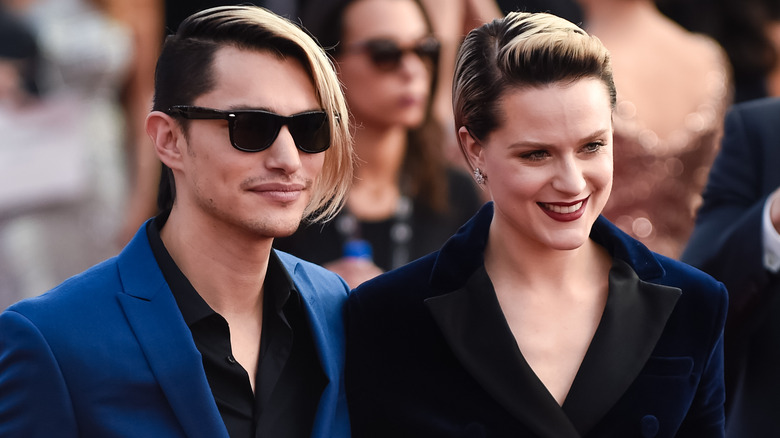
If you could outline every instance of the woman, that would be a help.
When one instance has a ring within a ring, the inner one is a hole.
[[[354,436],[450,437],[455,436],[526,437],[714,437],[723,436],[722,334],[727,302],[725,288],[703,272],[653,253],[600,216],[612,187],[612,114],[616,96],[607,49],[572,23],[548,14],[513,13],[470,32],[459,52],[454,81],[454,111],[459,142],[477,181],[493,199],[436,253],[367,282],[356,289],[348,300],[346,385]]]
[[[434,88],[439,48],[424,10],[418,0],[347,0],[341,2],[317,23],[305,23],[325,48],[332,48],[339,76],[344,88],[354,127],[354,141],[358,164],[352,189],[342,213],[326,226],[303,227],[292,237],[275,242],[277,248],[324,266],[342,275],[352,287],[382,271],[397,267],[435,250],[479,208],[480,200],[477,189],[465,173],[446,168],[441,128],[431,117],[431,95]],[[368,241],[373,251],[373,263],[355,263],[348,258],[342,258],[342,249],[346,243],[359,239]]]

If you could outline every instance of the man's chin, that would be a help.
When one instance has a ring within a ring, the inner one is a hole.
[[[301,222],[298,217],[292,217],[290,218],[277,218],[273,220],[267,220],[270,219],[254,221],[250,223],[245,223],[244,225],[249,233],[254,235],[259,238],[281,238],[290,236],[296,232]]]
[[[281,223],[269,230],[269,235],[274,238],[281,238],[288,237],[295,233],[298,229],[301,223],[299,220],[297,221],[291,221],[287,223]]]

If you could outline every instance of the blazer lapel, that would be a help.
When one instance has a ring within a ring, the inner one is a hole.
[[[572,438],[580,436],[566,415],[525,361],[511,333],[492,289],[484,286],[491,283],[483,266],[474,273],[464,287],[449,293],[426,299],[425,303],[453,352],[467,371],[479,382],[486,392],[512,415],[533,430],[541,437]]]
[[[485,271],[482,258],[492,213],[490,201],[441,249],[431,276],[431,288],[450,292],[424,300],[449,345],[464,367],[499,404],[542,436],[577,437],[590,431],[618,400],[640,373],[656,345],[681,293],[680,289],[648,282],[665,276],[664,269],[648,249],[600,216],[591,231],[591,238],[608,249],[614,260],[609,283],[610,292],[604,314],[565,402],[561,409],[525,361],[510,331],[491,286],[487,288],[476,283],[491,285]]]
[[[326,312],[320,299],[328,299],[327,294],[320,297],[316,294],[316,288],[303,267],[294,259],[282,253],[276,252],[276,254],[283,263],[290,275],[303,301],[314,343],[322,369],[328,381],[320,399],[311,435],[325,437],[332,431],[337,429],[332,422],[338,417],[335,412],[339,407],[338,399],[339,395],[344,393],[341,372],[343,365],[338,364],[339,358],[343,358],[343,334],[331,333],[332,324],[328,324],[328,318],[334,318],[340,322],[342,317],[340,313],[331,315]],[[334,351],[337,346],[341,347],[341,352]]]
[[[600,323],[563,406],[564,410],[582,435],[586,434],[610,410],[640,373],[656,345],[681,293],[681,289],[643,282],[627,263],[619,259],[615,259],[610,273],[608,301]]]
[[[125,293],[118,293],[119,301],[154,374],[173,411],[189,438],[228,438],[228,434],[215,403],[202,366],[202,360],[170,290],[158,266],[149,245],[145,225],[120,255],[118,260],[119,272]]]

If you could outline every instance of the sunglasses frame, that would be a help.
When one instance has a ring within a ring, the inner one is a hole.
[[[204,107],[188,105],[174,105],[169,108],[167,113],[172,116],[178,116],[190,120],[227,120],[231,145],[238,150],[251,153],[264,151],[269,148],[276,140],[283,126],[287,126],[298,150],[311,154],[325,152],[330,146],[330,128],[328,122],[328,114],[324,111],[309,111],[286,116],[263,110],[222,110]],[[265,142],[261,147],[251,149],[238,145],[234,138],[235,123],[242,114],[255,115],[264,115],[270,117],[273,122],[274,133]],[[316,136],[319,131],[325,128],[328,132],[326,147],[316,150],[307,148],[300,143],[296,137],[300,134],[294,129],[290,129],[290,123],[310,115],[323,115],[323,122],[314,134]]]
[[[434,66],[438,64],[441,48],[441,44],[437,39],[432,36],[427,36],[417,41],[413,46],[407,47],[402,47],[396,41],[386,38],[375,38],[362,41],[353,44],[344,50],[346,53],[353,52],[363,52],[367,54],[373,66],[378,70],[386,72],[396,71],[400,66],[403,58],[407,53],[414,53],[418,58],[424,62],[431,62]],[[382,53],[377,49],[381,44],[386,46],[382,48],[391,48]],[[385,55],[386,61],[380,59],[380,55]]]

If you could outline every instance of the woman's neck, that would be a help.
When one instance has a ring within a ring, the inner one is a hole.
[[[400,173],[407,147],[407,130],[403,127],[383,129],[377,129],[361,125],[356,131],[354,137],[354,146],[358,160],[356,175],[359,181],[384,179],[390,181],[395,181]]]
[[[403,128],[384,129],[380,130],[367,127],[359,127],[354,137],[355,141],[355,148],[358,160],[354,183],[347,201],[347,207],[358,219],[369,220],[380,220],[391,216],[395,211],[400,194],[400,177],[407,146],[407,130]]]
[[[515,234],[496,229],[492,224],[485,252],[485,266],[492,280],[496,286],[502,285],[509,286],[503,290],[511,289],[518,290],[517,285],[522,285],[522,289],[528,291],[569,293],[574,292],[588,284],[597,285],[604,281],[611,266],[611,258],[605,249],[588,238],[579,248],[568,250],[558,250],[539,242],[521,239]]]

